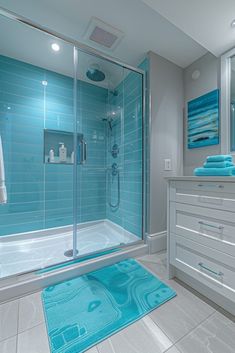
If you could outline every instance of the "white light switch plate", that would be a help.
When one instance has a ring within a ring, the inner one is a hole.
[[[165,159],[164,162],[164,170],[167,171],[171,171],[172,169],[172,163],[171,159]]]

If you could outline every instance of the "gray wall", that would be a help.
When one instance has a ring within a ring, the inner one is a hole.
[[[206,156],[220,153],[220,145],[206,147],[188,150],[187,145],[187,102],[219,87],[220,77],[220,60],[208,52],[207,54],[192,64],[184,70],[184,80],[185,102],[184,132],[184,175],[192,175],[195,167],[201,166],[205,160]],[[192,74],[195,70],[199,70],[201,74],[197,80],[192,80]]]
[[[183,70],[174,64],[154,53],[149,52],[149,74],[150,80],[151,110],[150,114],[151,118],[150,151],[150,221],[148,233],[153,234],[161,232],[166,230],[166,181],[163,177],[182,174],[183,166],[183,109],[184,103],[183,80]],[[172,171],[164,172],[164,159],[172,159]]]

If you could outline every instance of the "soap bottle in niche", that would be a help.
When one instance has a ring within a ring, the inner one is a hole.
[[[50,163],[54,163],[55,162],[55,158],[54,151],[52,148],[49,152],[49,161]]]
[[[65,147],[63,141],[62,143],[58,143],[62,146],[60,147],[59,148],[59,161],[62,162],[66,162],[67,160],[67,148]]]
[[[71,163],[74,164],[74,151],[72,151],[71,156]]]

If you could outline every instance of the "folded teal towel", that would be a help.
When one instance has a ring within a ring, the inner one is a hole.
[[[203,166],[205,167],[203,168],[225,168],[234,166],[234,164],[232,162],[228,161],[223,161],[219,162],[205,162]]]
[[[231,155],[214,155],[212,156],[208,156],[207,158],[207,162],[219,162],[228,161],[232,162],[233,160]]]
[[[197,176],[235,176],[235,167],[219,168],[205,168],[201,167],[203,168],[196,168],[194,171],[194,175]]]

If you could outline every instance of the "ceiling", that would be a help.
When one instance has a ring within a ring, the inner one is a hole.
[[[188,35],[216,56],[219,56],[228,50],[235,46],[235,28],[231,28],[231,24],[235,17],[235,0],[157,0],[140,0],[149,6],[167,19],[177,27]]]
[[[235,45],[235,28],[231,29],[231,23],[235,16],[235,0],[173,0],[73,0],[0,0],[0,5],[45,26],[79,41],[87,44],[85,33],[92,17],[96,17],[123,32],[124,36],[116,48],[112,51],[94,44],[95,48],[131,65],[136,66],[143,60],[149,50],[155,52],[183,68],[186,67],[209,51],[217,57]],[[7,33],[7,36],[1,36],[0,47],[1,53],[65,74],[72,75],[71,50],[65,50],[66,44],[62,44],[64,48],[56,57],[49,49],[49,44],[52,39],[39,32],[32,31],[19,25],[10,25],[0,23],[1,33]],[[119,68],[115,67],[104,61],[95,59],[107,74],[108,80],[104,83],[114,86],[120,81],[123,74]],[[80,78],[85,79],[85,73],[89,65],[93,63],[93,58],[80,53],[79,70]]]
[[[204,55],[207,51],[203,46],[199,44],[157,12],[140,0],[65,0],[0,0],[0,5],[31,19],[41,24],[82,42],[86,42],[84,35],[92,15],[124,32],[124,37],[114,51],[110,51],[102,48],[96,47],[111,55],[136,67],[142,61],[148,51],[153,51],[173,62],[181,67],[185,68],[200,57]],[[19,51],[16,46],[15,52]]]
[[[68,76],[73,77],[74,75],[74,56],[73,45],[67,43],[63,41],[56,40],[51,36],[40,31],[37,31],[30,27],[15,21],[10,20],[0,15],[0,33],[7,33],[7,36],[0,36],[0,55],[6,56],[49,70]],[[80,51],[78,54],[77,78],[90,83],[95,83],[86,77],[86,72],[94,63],[99,65],[99,69],[105,73],[105,80],[94,84],[112,90],[120,83],[128,72],[129,71],[119,66],[105,60],[98,58],[94,58],[93,56]],[[55,41],[60,47],[60,51],[57,53],[52,50],[51,46]]]

